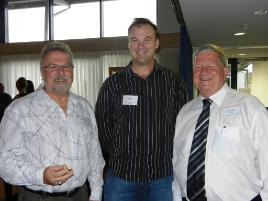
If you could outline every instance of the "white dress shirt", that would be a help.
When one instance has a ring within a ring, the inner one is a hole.
[[[0,176],[7,182],[16,185],[23,185],[33,190],[40,190],[48,192],[60,192],[69,191],[83,185],[88,178],[92,192],[90,198],[93,200],[100,200],[103,182],[102,176],[104,163],[98,139],[97,128],[93,109],[87,100],[70,92],[68,103],[67,116],[58,104],[47,95],[41,87],[37,91],[17,100],[10,104],[6,110],[0,126]],[[60,165],[67,165],[73,169],[74,175],[61,185],[54,186],[43,183],[43,171],[47,166]]]
[[[206,148],[205,167],[205,184],[206,196],[208,201],[249,201],[260,193],[263,201],[268,201],[268,113],[266,109],[258,99],[252,96],[231,89],[225,84],[218,92],[209,98],[213,101],[210,111],[209,126]],[[197,119],[202,110],[202,99],[204,98],[199,96],[185,105],[181,110],[177,117],[174,141],[173,162],[174,173],[173,192],[174,201],[180,201],[182,197],[186,197],[187,181],[187,168],[189,155]]]

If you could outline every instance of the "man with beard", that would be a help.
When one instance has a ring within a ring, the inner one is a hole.
[[[55,42],[51,42],[44,46],[41,52],[41,58],[40,65],[41,75],[44,82],[36,91],[24,97],[13,102],[6,110],[0,126],[0,176],[7,182],[12,184],[21,186],[19,196],[19,201],[35,201],[44,200],[57,201],[61,200],[76,201],[101,200],[102,188],[103,183],[102,174],[104,163],[98,139],[97,128],[93,109],[86,99],[69,92],[73,81],[73,69],[74,67],[71,50],[66,44]],[[85,184],[86,180],[89,181],[91,192],[90,198],[88,198],[87,186]]]

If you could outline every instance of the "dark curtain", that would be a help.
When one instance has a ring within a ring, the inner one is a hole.
[[[185,82],[187,87],[189,98],[190,101],[193,97],[193,88],[192,69],[192,51],[193,53],[191,42],[189,37],[188,32],[185,26],[186,25],[181,25],[181,30],[180,35],[181,33],[180,42],[180,74],[182,78]]]

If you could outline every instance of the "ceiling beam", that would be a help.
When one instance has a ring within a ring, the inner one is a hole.
[[[128,50],[128,37],[106,37],[104,38],[79,39],[71,40],[66,40],[62,41],[69,45],[73,52],[107,51],[116,50]],[[0,44],[0,55],[23,54],[39,54],[43,45],[48,42],[35,42],[15,43],[11,43],[3,44],[5,43]],[[161,48],[179,48],[180,38],[180,33],[166,33],[164,34],[160,34],[160,38]]]

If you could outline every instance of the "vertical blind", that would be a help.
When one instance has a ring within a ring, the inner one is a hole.
[[[127,65],[131,59],[128,50],[119,50],[117,51],[89,52],[74,53],[74,80],[71,90],[85,98],[94,106],[101,86],[104,81],[109,75],[109,67],[123,67]],[[40,59],[38,54],[32,54],[30,55],[16,55],[0,56],[0,80],[5,86],[7,94],[8,92],[13,98],[18,93],[15,85],[16,81],[19,77],[24,77],[27,79],[32,80],[35,86],[35,90],[42,82],[40,71]],[[161,54],[156,57],[159,63],[172,69],[173,71],[178,72],[179,67],[178,66],[178,49],[162,49]]]

